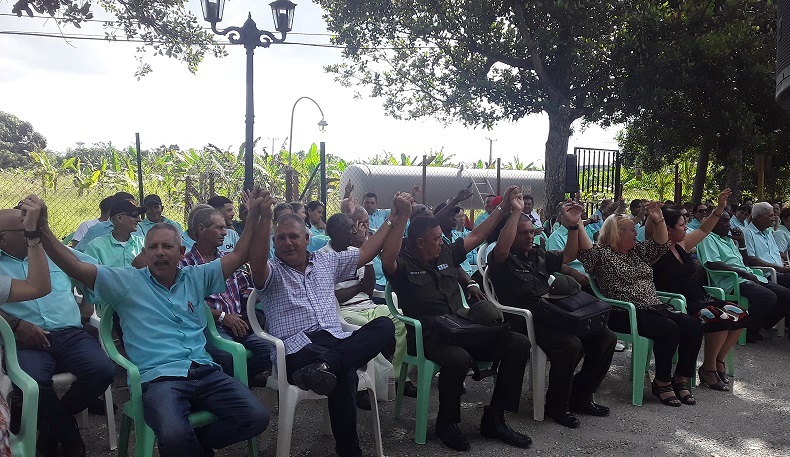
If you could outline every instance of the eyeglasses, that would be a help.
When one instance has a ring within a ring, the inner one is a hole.
[[[131,217],[132,218],[136,218],[140,217],[140,213],[136,211],[132,211],[134,212],[124,213],[119,213],[118,215]]]
[[[711,209],[698,209],[696,212],[698,213],[705,214],[711,211],[709,210]]]

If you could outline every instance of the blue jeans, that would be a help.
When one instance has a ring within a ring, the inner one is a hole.
[[[153,430],[158,440],[160,455],[164,457],[180,456],[191,457],[202,455],[204,449],[222,448],[234,443],[248,440],[262,433],[269,423],[270,414],[252,394],[248,388],[235,379],[224,374],[219,367],[193,364],[186,377],[161,377],[142,384],[144,417],[146,422]],[[187,416],[194,410],[206,410],[218,416],[218,421],[198,429],[192,429]]]
[[[217,324],[217,331],[222,338],[240,343],[248,350],[252,352],[252,356],[247,359],[247,369],[249,378],[253,378],[254,376],[267,370],[272,367],[271,356],[273,346],[269,343],[256,335],[251,333],[241,340],[234,339],[223,326]],[[233,360],[231,354],[223,350],[217,348],[207,339],[206,350],[211,356],[214,362],[220,365],[225,373],[232,377],[233,374]]]
[[[20,367],[39,384],[39,415],[38,426],[39,430],[49,430],[60,439],[68,428],[71,416],[87,408],[89,401],[101,395],[114,380],[115,366],[102,349],[98,341],[82,329],[71,328],[62,330],[51,331],[49,335],[50,346],[42,349],[31,349],[18,344],[18,356]],[[71,372],[77,379],[59,400],[53,388],[52,375],[64,372]]]

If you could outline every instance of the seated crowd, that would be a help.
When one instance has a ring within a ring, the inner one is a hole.
[[[15,208],[0,210],[0,313],[16,336],[20,366],[39,384],[38,451],[42,456],[85,456],[85,446],[72,416],[88,407],[113,381],[116,370],[96,339],[82,328],[90,315],[108,305],[116,312],[125,352],[141,373],[145,422],[155,431],[161,456],[213,455],[213,450],[256,437],[269,425],[270,414],[247,387],[264,385],[275,355],[270,345],[252,331],[252,319],[285,343],[288,382],[326,396],[337,455],[360,456],[356,408],[370,409],[370,399],[358,392],[357,371],[375,358],[378,366],[390,366],[407,397],[418,395],[414,371],[402,374],[406,354],[416,354],[416,328],[393,315],[381,297],[388,282],[404,316],[418,320],[422,327],[422,348],[426,357],[440,366],[435,434],[446,446],[463,452],[471,447],[461,428],[461,399],[470,369],[478,375],[477,361],[496,361],[490,403],[482,409],[480,435],[524,449],[533,440],[509,426],[504,412],[518,413],[531,338],[551,361],[544,414],[559,424],[575,429],[583,424],[576,414],[605,417],[611,410],[592,399],[609,371],[619,333],[630,333],[629,313],[615,305],[602,325],[584,333],[559,326],[542,312],[547,301],[577,293],[632,303],[639,335],[652,339],[656,373],[650,388],[660,402],[671,407],[696,404],[689,382],[697,371],[699,382],[717,391],[730,391],[725,358],[744,332],[749,343],[765,339],[780,320],[790,316],[790,208],[778,209],[766,202],[728,207],[729,189],[722,190],[715,204],[676,205],[644,201],[604,200],[589,219],[576,201],[559,202],[556,220],[541,220],[532,198],[513,185],[501,196],[484,195],[485,208],[472,223],[459,205],[473,195],[467,188],[433,208],[414,202],[420,187],[394,195],[390,209],[380,209],[377,194],[366,192],[358,205],[349,181],[339,213],[325,219],[325,203],[276,202],[270,193],[258,188],[243,193],[236,222],[233,200],[218,195],[191,210],[185,227],[165,216],[161,197],[151,194],[138,206],[133,196],[122,191],[101,201],[99,218],[82,223],[66,244],[56,238],[48,224],[46,203],[31,194]],[[465,313],[467,302],[473,309],[502,306],[532,311],[534,331],[524,314],[498,311],[508,327],[495,345],[450,342],[433,326],[436,316]],[[234,378],[232,355],[206,341],[207,314],[201,304],[207,304],[220,337],[240,343],[248,351],[246,384]],[[748,298],[749,308],[709,295],[703,269],[710,273],[711,285]],[[77,379],[60,399],[53,390],[53,374],[71,371]],[[194,430],[186,417],[195,409],[211,411],[219,420]],[[661,291],[684,296],[685,313],[660,300]],[[254,316],[247,315],[247,299],[257,289],[260,307]],[[19,393],[11,394],[12,430],[19,421]],[[8,430],[0,434],[0,456],[8,446]],[[355,332],[344,331],[340,319],[360,327]],[[489,278],[494,296],[486,296],[481,285]],[[74,287],[85,296],[80,305],[74,299]],[[561,283],[575,291],[557,296]],[[704,340],[703,363],[697,368],[697,358]]]

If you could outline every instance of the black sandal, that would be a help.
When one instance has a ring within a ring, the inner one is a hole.
[[[687,382],[677,382],[673,379],[671,383],[671,386],[674,391],[676,395],[683,404],[690,405],[696,405],[696,400],[690,392],[690,389]],[[684,396],[680,394],[681,391],[686,391],[690,393]]]
[[[725,362],[717,359],[716,361],[717,365],[717,368],[716,372],[718,377],[723,383],[728,384],[730,383],[730,380],[726,373],[726,366]],[[723,368],[720,372],[718,369],[718,363],[719,365],[720,363]]]
[[[701,367],[698,370],[700,385],[707,385],[711,389],[719,391],[730,391],[729,387],[724,383],[718,375],[717,371],[707,370]],[[712,383],[707,380],[705,373],[711,376],[708,377],[716,380],[716,382]]]
[[[659,400],[659,401],[665,405],[675,407],[680,407],[681,403],[679,399],[674,395],[664,398],[660,395],[666,393],[674,392],[673,386],[671,383],[665,386],[659,386],[654,379],[652,385],[652,392]]]

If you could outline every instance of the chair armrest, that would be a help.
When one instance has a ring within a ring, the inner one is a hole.
[[[247,361],[246,348],[239,343],[224,338],[218,333],[212,312],[208,305],[204,303],[204,307],[207,321],[206,326],[208,333],[207,341],[208,341],[217,348],[231,354],[233,362],[234,377],[245,385],[248,385]],[[252,316],[256,316],[253,312]]]
[[[422,331],[422,325],[419,320],[402,315],[394,304],[393,299],[394,292],[392,292],[391,285],[388,281],[385,290],[385,300],[390,312],[395,318],[404,322],[404,324],[414,327],[415,334],[416,356],[424,359],[424,351]]]
[[[687,313],[686,302],[686,298],[682,294],[670,293],[672,292],[657,291],[657,295],[660,300],[664,303],[672,305],[676,309],[684,313]]]
[[[708,286],[704,286],[705,291],[711,296],[718,299],[723,300],[725,300],[725,294],[723,289],[716,287]]]
[[[6,373],[11,382],[19,388],[23,392],[22,417],[20,434],[32,434],[34,443],[36,431],[34,426],[32,430],[25,430],[26,418],[38,418],[39,388],[37,382],[21,368],[18,362],[16,341],[13,332],[5,319],[0,318],[0,338],[2,338],[3,352],[3,361]]]
[[[112,337],[112,329],[114,310],[111,306],[105,305],[102,314],[99,335],[105,351],[111,360],[126,370],[128,377],[128,388],[134,405],[138,400],[141,405],[142,403],[141,378],[138,367],[121,354],[118,350]]]
[[[725,279],[731,279],[734,285],[732,293],[736,295],[740,295],[740,284],[739,277],[737,273],[733,271],[721,270],[716,270],[705,267],[709,282],[713,281],[715,276],[719,276]]]
[[[749,268],[762,271],[765,275],[766,272],[769,279],[770,281],[775,284],[777,283],[777,273],[775,268],[771,267],[754,266]]]
[[[281,393],[286,392],[288,387],[285,346],[282,340],[269,334],[263,330],[257,319],[250,319],[250,324],[255,335],[275,346],[276,362],[275,369],[277,373],[277,378],[278,388]],[[258,298],[258,294],[257,290],[253,290],[248,299],[247,304],[247,309],[248,315],[255,315],[255,311]]]

